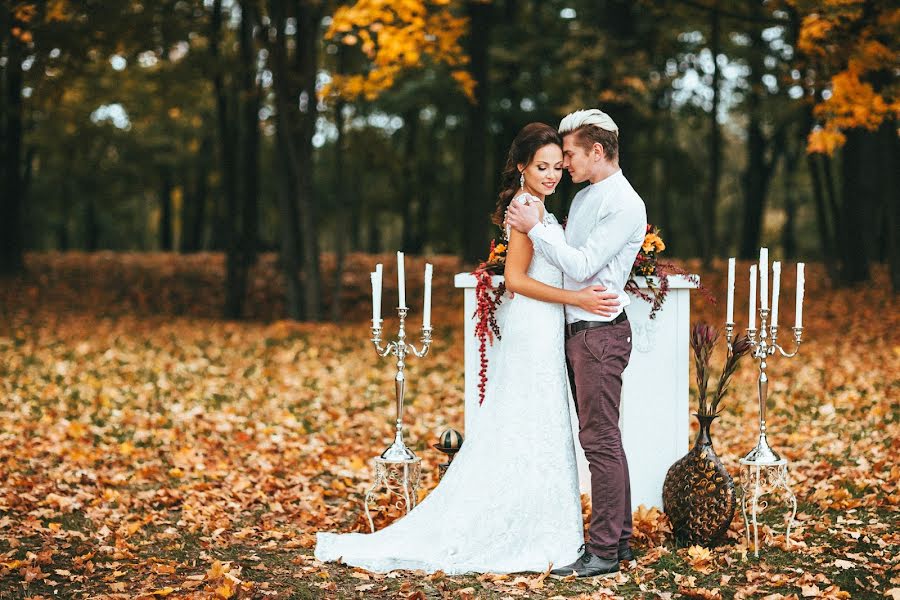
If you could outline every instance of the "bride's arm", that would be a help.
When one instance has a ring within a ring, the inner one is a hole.
[[[609,308],[600,303],[604,297],[602,286],[595,286],[576,291],[562,289],[542,283],[528,276],[527,271],[533,256],[533,245],[527,235],[513,229],[510,234],[504,275],[507,289],[512,292],[521,294],[540,301],[578,306],[593,313],[608,316],[612,314]]]

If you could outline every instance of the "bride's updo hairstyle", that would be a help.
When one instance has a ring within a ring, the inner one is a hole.
[[[546,145],[555,144],[562,148],[562,140],[555,128],[543,123],[535,122],[527,125],[518,133],[511,145],[506,163],[501,175],[500,190],[496,208],[492,218],[493,223],[502,226],[507,207],[518,191],[521,173],[518,169],[518,164],[529,165],[537,151]]]

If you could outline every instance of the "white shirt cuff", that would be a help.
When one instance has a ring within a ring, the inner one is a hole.
[[[530,239],[534,240],[543,239],[546,232],[546,227],[543,223],[539,222],[531,228],[527,234]]]

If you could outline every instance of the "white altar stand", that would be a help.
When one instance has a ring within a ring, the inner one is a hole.
[[[626,310],[633,329],[633,349],[629,365],[624,374],[620,422],[625,450],[629,463],[633,509],[641,505],[662,507],[662,486],[668,468],[688,451],[689,437],[689,358],[690,290],[697,286],[684,276],[669,277],[670,290],[663,308],[652,321],[648,318],[650,305],[635,296]],[[474,333],[475,279],[469,272],[455,275],[455,286],[464,291],[465,355],[465,429],[469,431],[479,409],[477,388],[479,364],[478,343]],[[589,492],[589,476],[584,458],[576,439],[576,447],[579,452],[580,485],[583,492]],[[487,354],[490,362],[493,349],[489,346]],[[502,281],[502,277],[494,277],[495,286]],[[638,285],[645,286],[644,278],[638,278]]]

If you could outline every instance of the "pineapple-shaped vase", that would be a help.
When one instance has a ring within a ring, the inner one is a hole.
[[[679,544],[694,544],[710,547],[719,542],[728,529],[736,509],[736,493],[733,479],[714,450],[710,434],[710,427],[716,416],[695,415],[700,423],[700,430],[693,447],[689,452],[670,467],[665,478],[663,490],[663,505],[672,525],[675,538]]]

